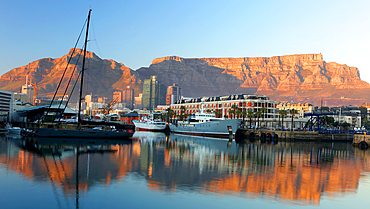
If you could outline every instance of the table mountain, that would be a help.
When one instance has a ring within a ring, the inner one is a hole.
[[[113,89],[122,89],[129,85],[135,89],[136,95],[142,91],[142,81],[153,75],[157,75],[160,82],[166,85],[171,85],[175,83],[182,88],[184,97],[192,97],[226,95],[239,93],[268,95],[271,99],[279,101],[309,102],[319,106],[322,98],[327,105],[358,104],[370,101],[370,97],[367,93],[370,89],[370,85],[366,82],[361,80],[358,68],[332,62],[325,62],[321,54],[308,54],[265,57],[223,58],[183,58],[175,56],[171,56],[154,59],[149,67],[144,67],[135,71],[113,60],[100,58],[91,52],[87,52],[86,63],[84,94],[91,93],[112,98]],[[18,92],[25,82],[26,76],[34,82],[36,81],[39,96],[53,94],[65,69],[67,69],[66,77],[70,77],[72,70],[76,67],[77,71],[81,70],[82,65],[81,50],[71,49],[68,54],[60,58],[45,58],[32,62],[25,66],[13,69],[0,77],[0,89]],[[62,87],[67,86],[67,80],[62,82]],[[67,62],[71,58],[71,64],[67,68]],[[75,73],[72,84],[78,77]],[[57,94],[63,94],[62,89]]]
[[[322,99],[329,105],[354,104],[361,104],[369,100],[369,96],[366,92],[370,89],[370,85],[366,82],[361,80],[359,71],[357,68],[333,62],[326,63],[323,59],[322,54],[303,54],[299,55],[292,55],[268,57],[220,58],[183,58],[175,56],[164,57],[155,59],[150,67],[137,70],[141,78],[146,78],[151,74],[155,74],[159,76],[159,80],[163,80],[165,84],[178,83],[184,90],[184,94],[192,97],[212,95],[224,95],[238,93],[248,93],[266,95],[273,99],[280,101],[309,102],[319,104]]]

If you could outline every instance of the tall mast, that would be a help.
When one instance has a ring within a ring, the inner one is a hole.
[[[85,66],[85,61],[87,45],[88,35],[89,25],[90,19],[90,15],[92,10],[91,9],[89,10],[88,19],[86,33],[84,48],[83,60],[81,76],[80,92],[79,97],[79,102],[78,119],[78,128],[80,128],[81,124],[81,102],[83,87],[83,82]]]

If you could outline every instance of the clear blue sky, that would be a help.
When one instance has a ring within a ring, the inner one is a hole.
[[[134,0],[100,1],[96,0],[86,1],[82,0],[74,1],[67,0],[61,1],[25,1],[13,0],[0,2],[0,74],[42,58],[57,58],[66,54],[74,45],[91,6],[92,10],[92,29],[88,49],[104,59],[112,59],[134,70],[150,65],[153,59],[160,57],[174,55],[187,58],[218,57],[266,57],[295,54],[322,53],[325,61],[348,65],[359,68],[362,79],[370,83],[369,57],[370,43],[370,0],[335,1],[315,0],[308,1],[300,0],[262,0],[250,1],[246,0],[236,1],[201,0],[173,1],[162,0],[156,1]]]

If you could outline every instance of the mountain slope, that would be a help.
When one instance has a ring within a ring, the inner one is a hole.
[[[151,75],[157,75],[160,82],[168,86],[174,83],[182,87],[183,96],[190,97],[196,97],[234,94],[238,93],[267,95],[272,99],[279,101],[308,102],[319,105],[323,98],[327,105],[337,105],[360,104],[370,101],[370,97],[367,93],[370,89],[370,85],[366,82],[361,80],[358,68],[332,62],[328,63],[324,61],[321,54],[308,54],[267,57],[221,58],[183,58],[175,56],[171,56],[154,59],[149,67],[141,68],[135,71],[130,69],[122,64],[108,59],[102,59],[91,52],[87,52],[84,94],[92,93],[96,95],[112,98],[112,92],[116,89],[124,89],[128,85],[135,89],[136,96],[142,91],[142,80],[150,78]],[[72,61],[67,70],[66,77],[69,77],[74,67],[80,72],[82,65],[82,60],[77,61],[82,52],[79,48],[72,56],[73,49],[66,55],[57,59],[45,58],[32,62],[25,66],[13,69],[0,77],[0,89],[18,92],[25,82],[26,76],[34,82],[36,81],[39,96],[53,94],[66,67],[68,59],[72,57]],[[75,73],[72,84],[78,78]],[[67,80],[62,83],[62,87],[66,86]],[[62,90],[57,94],[63,94]]]
[[[63,80],[58,94],[63,94],[63,93],[74,68],[76,68],[75,72],[72,78],[71,84],[74,84],[78,76],[76,72],[80,72],[82,68],[82,57],[83,51],[77,48],[72,56],[73,49],[71,49],[69,53],[63,57],[54,59],[48,58],[41,59],[30,63],[28,65],[13,69],[0,77],[0,87],[5,90],[19,92],[22,85],[25,84],[26,76],[33,82],[36,82],[39,96],[46,96],[54,93],[66,67],[67,69],[64,80]],[[92,52],[87,52],[85,65],[84,84],[84,95],[91,93],[102,96],[111,97],[114,89],[122,89],[129,85],[133,86],[136,91],[140,93],[140,80],[136,79],[136,72],[123,65],[112,60],[103,60],[98,57]],[[79,82],[74,90],[74,96],[78,95],[79,87]],[[67,62],[71,57],[71,61],[67,68]]]

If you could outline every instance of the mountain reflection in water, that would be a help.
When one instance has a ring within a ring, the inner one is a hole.
[[[163,133],[147,132],[135,132],[132,141],[118,140],[91,140],[87,143],[81,142],[77,143],[72,139],[51,140],[41,141],[42,152],[36,152],[26,148],[24,141],[4,138],[0,140],[0,171],[6,170],[8,174],[4,176],[4,172],[0,172],[0,178],[9,178],[9,172],[22,176],[26,182],[32,182],[36,185],[50,184],[57,196],[64,196],[72,203],[75,198],[90,200],[89,191],[98,188],[112,189],[122,183],[128,183],[135,177],[135,182],[146,182],[147,188],[151,191],[170,193],[184,192],[201,194],[240,197],[244,199],[260,199],[287,204],[320,205],[320,201],[324,198],[344,197],[356,194],[361,178],[369,175],[369,163],[366,158],[370,155],[370,150],[362,151],[347,143],[335,143],[280,142],[276,144],[261,144],[257,142],[246,144],[238,144],[221,139],[201,137],[192,137],[174,134],[167,136]],[[10,198],[15,198],[17,194],[8,194]],[[107,208],[111,203],[112,199],[105,204]],[[131,198],[126,196],[125,203]],[[123,200],[113,199],[118,202]]]

